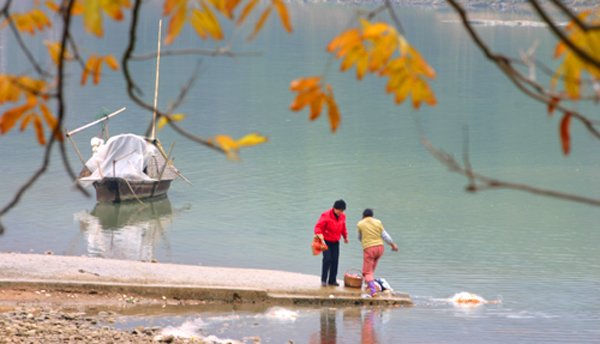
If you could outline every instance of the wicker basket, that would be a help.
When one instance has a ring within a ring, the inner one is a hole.
[[[354,268],[352,268],[347,270],[344,274],[344,286],[347,287],[358,288],[362,288],[363,280],[362,274],[361,270]],[[348,272],[352,270],[356,270],[361,277],[353,277],[348,275]]]

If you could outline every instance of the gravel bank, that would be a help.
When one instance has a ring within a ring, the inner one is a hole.
[[[234,344],[249,343],[260,343],[261,339],[257,337],[245,337],[243,341],[231,340],[222,340],[213,336],[192,338],[178,338],[171,335],[163,335],[161,327],[138,327],[132,330],[122,330],[109,326],[116,323],[118,314],[111,312],[101,312],[96,316],[91,316],[59,310],[55,308],[42,306],[15,306],[9,310],[5,309],[0,315],[0,344],[32,344],[99,343],[103,344],[136,343],[201,343],[230,343]]]

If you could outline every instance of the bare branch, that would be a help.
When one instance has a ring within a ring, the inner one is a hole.
[[[467,168],[463,168],[451,155],[442,151],[438,151],[426,138],[418,120],[415,116],[417,127],[422,144],[427,148],[431,155],[447,167],[449,171],[457,173],[469,177],[468,191],[477,191],[489,189],[509,189],[526,192],[549,197],[582,203],[594,206],[600,206],[600,199],[595,199],[567,193],[544,189],[522,184],[499,180],[476,173]],[[472,180],[482,182],[484,185],[473,185]]]
[[[161,56],[178,55],[184,55],[195,54],[213,56],[225,56],[234,58],[244,56],[261,56],[264,54],[257,52],[247,52],[237,53],[231,52],[229,47],[225,47],[218,49],[214,50],[200,49],[189,49],[171,50],[161,51]],[[136,61],[149,59],[153,59],[157,57],[157,52],[147,53],[149,54],[139,55],[132,55],[129,60],[136,60]]]
[[[573,21],[575,22],[580,29],[586,32],[592,30],[596,30],[600,29],[600,26],[590,26],[583,22],[564,4],[561,1],[557,0],[549,0],[557,7],[566,15]]]
[[[129,61],[131,60],[132,54],[135,48],[137,23],[143,0],[135,0],[132,13],[131,25],[129,31],[129,44],[127,47],[122,59],[123,72],[126,80],[127,87],[127,91],[131,99],[139,105],[140,107],[145,108],[150,111],[155,111],[154,106],[145,102],[141,99],[133,92],[136,87],[131,76],[129,68]],[[220,152],[225,153],[223,149],[215,145],[210,141],[186,131],[171,121],[170,124],[174,130],[183,136],[193,141]],[[159,116],[166,116],[166,114],[156,109],[157,115]]]
[[[537,0],[529,0],[536,11],[540,16],[542,20],[548,24],[552,32],[583,60],[593,65],[598,68],[600,68],[600,62],[591,56],[586,52],[582,50],[577,46],[556,26],[546,12],[542,9]],[[447,0],[450,1],[455,1],[453,0]]]

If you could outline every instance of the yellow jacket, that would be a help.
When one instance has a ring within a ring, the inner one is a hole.
[[[382,234],[385,231],[381,221],[370,216],[358,222],[357,224],[359,237],[361,240],[363,248],[364,249],[375,246],[384,244]]]

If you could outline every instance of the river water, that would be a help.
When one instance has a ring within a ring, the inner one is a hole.
[[[348,269],[362,267],[362,251],[354,230],[364,208],[371,206],[399,247],[399,252],[386,251],[375,276],[386,279],[394,289],[408,293],[416,305],[408,309],[232,309],[165,312],[153,317],[133,317],[128,323],[160,323],[188,336],[200,327],[211,334],[237,339],[250,335],[260,335],[265,343],[283,343],[292,338],[297,343],[585,343],[600,342],[600,257],[599,210],[594,207],[513,191],[493,190],[472,194],[463,191],[468,181],[445,170],[420,143],[414,119],[417,115],[430,142],[462,161],[464,128],[469,128],[469,160],[476,171],[496,178],[594,197],[600,194],[599,145],[578,123],[573,123],[572,153],[566,157],[561,153],[558,129],[560,118],[547,116],[546,107],[528,100],[479,52],[450,11],[397,7],[407,38],[436,70],[438,78],[430,82],[440,105],[413,110],[408,104],[394,106],[393,97],[384,94],[385,80],[371,76],[357,82],[352,71],[340,74],[335,61],[326,80],[332,84],[342,115],[341,129],[332,135],[325,117],[309,123],[307,112],[293,113],[287,109],[294,96],[288,89],[291,79],[322,74],[328,60],[326,44],[345,28],[353,12],[345,4],[289,4],[295,33],[285,34],[278,18],[272,18],[254,43],[246,44],[247,27],[236,39],[234,51],[261,54],[236,57],[164,56],[161,60],[159,106],[165,108],[174,98],[197,63],[201,61],[202,74],[178,112],[188,113],[185,128],[202,136],[225,134],[238,138],[255,131],[271,138],[267,144],[243,149],[241,162],[231,162],[219,154],[188,141],[166,128],[157,135],[167,148],[175,140],[175,165],[195,186],[176,179],[166,199],[140,204],[105,205],[74,191],[56,153],[49,170],[2,221],[7,231],[0,238],[0,251],[62,254],[211,266],[272,269],[319,275],[321,258],[311,256],[309,245],[317,217],[339,198],[346,200],[350,243],[341,247],[340,275]],[[109,134],[132,132],[142,135],[151,116],[128,101],[121,76],[105,68],[100,86],[78,87],[80,71],[73,66],[68,87],[67,128],[72,129],[88,123],[101,108],[127,110],[109,121]],[[471,16],[496,25],[478,25],[477,30],[496,51],[515,57],[538,40],[537,57],[552,68],[558,63],[550,58],[556,41],[539,25],[507,25],[510,20],[536,21],[527,13],[480,11]],[[5,205],[41,162],[42,152],[30,130],[0,136],[1,206]],[[117,43],[90,38],[80,39],[88,48],[121,56],[125,23],[107,26],[105,36]],[[4,29],[0,62],[1,73],[23,73],[29,67]],[[159,11],[156,7],[143,17],[136,54],[155,51]],[[132,67],[146,101],[153,102],[156,60],[149,59]],[[471,292],[487,300],[503,301],[461,308],[450,300],[460,292]],[[187,28],[173,45],[162,49],[213,47],[212,43],[199,42]],[[98,129],[89,129],[73,136],[84,157],[92,153],[88,142]],[[81,165],[71,145],[68,158],[77,172]],[[577,104],[578,110],[594,113],[584,104]],[[52,31],[42,38],[57,39]],[[537,75],[541,82],[549,81],[546,75]]]

